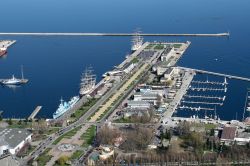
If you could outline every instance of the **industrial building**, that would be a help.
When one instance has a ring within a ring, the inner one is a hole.
[[[26,143],[31,142],[31,138],[32,134],[31,132],[25,129],[19,129],[15,128],[11,129],[5,128],[0,128],[0,155],[11,153],[9,154],[16,154]]]

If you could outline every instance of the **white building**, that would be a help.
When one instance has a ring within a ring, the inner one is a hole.
[[[11,129],[7,128],[0,128],[0,155],[7,153],[16,154],[26,143],[31,141],[31,139],[32,133],[25,129],[19,129],[15,128]]]
[[[128,101],[128,103],[127,103],[129,108],[134,109],[138,108],[143,109],[149,109],[150,107],[150,103],[145,101]]]
[[[143,93],[142,92],[138,92],[134,94],[134,101],[146,101],[154,105],[156,105],[157,101],[159,97],[160,96],[156,93],[147,92]]]
[[[179,73],[179,69],[177,68],[169,68],[165,71],[164,76],[164,78],[168,79],[166,80],[171,80],[174,75],[178,75]]]
[[[250,143],[250,133],[244,132],[238,132],[238,133],[234,140],[235,140],[238,145],[247,145],[245,144]]]
[[[170,48],[167,48],[161,56],[161,61],[167,61],[171,58],[170,57],[175,55],[176,54],[174,48],[174,47]]]

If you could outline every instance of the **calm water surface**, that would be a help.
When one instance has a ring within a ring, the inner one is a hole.
[[[216,33],[230,31],[230,38],[214,38],[174,37],[146,38],[145,40],[152,41],[156,40],[165,41],[183,41],[190,40],[192,44],[178,64],[184,66],[243,76],[250,77],[250,51],[249,47],[250,25],[250,15],[249,11],[250,1],[246,0],[239,1],[227,0],[210,1],[188,0],[160,0],[156,1],[150,0],[129,0],[123,1],[109,0],[105,1],[89,0],[76,0],[72,1],[64,0],[40,0],[35,2],[31,0],[22,1],[16,0],[1,1],[1,6],[5,7],[0,9],[1,20],[0,32],[131,32],[138,28],[147,33]],[[43,109],[38,116],[43,117],[51,117],[58,105],[61,97],[67,100],[78,93],[80,76],[87,65],[93,65],[99,80],[103,73],[122,61],[130,49],[130,38],[126,37],[26,37],[0,36],[0,39],[14,39],[18,42],[10,48],[7,57],[0,60],[0,78],[7,78],[14,74],[20,77],[20,66],[24,65],[24,75],[31,81],[24,86],[13,89],[5,87],[0,87],[0,110],[4,110],[4,117],[12,117],[19,118],[28,116],[37,105],[42,105]],[[242,117],[246,91],[249,83],[240,81],[230,80],[225,105],[216,111],[222,119],[233,119],[238,111],[238,118]]]

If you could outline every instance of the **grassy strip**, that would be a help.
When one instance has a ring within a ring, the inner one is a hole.
[[[173,47],[175,48],[179,48],[183,45],[181,44],[173,44]]]
[[[149,44],[148,47],[147,45],[145,49],[150,49],[156,45],[154,44]]]
[[[43,134],[48,135],[50,135],[59,131],[60,128],[58,127],[52,127],[54,128],[50,127],[47,131],[46,129]]]
[[[38,166],[42,166],[46,165],[47,162],[51,160],[50,159],[53,157],[50,155],[48,155],[48,153],[51,149],[52,148],[48,148],[36,159]]]
[[[71,118],[74,118],[73,122],[74,121],[78,120],[81,116],[82,116],[96,103],[98,99],[93,98],[91,99],[87,102],[84,104],[83,105],[80,109],[75,111],[71,116]]]
[[[164,45],[162,44],[158,44],[153,48],[159,50],[164,49]]]
[[[71,161],[79,159],[80,157],[84,152],[83,150],[77,150],[71,155],[70,159]]]
[[[95,137],[95,126],[92,126],[88,128],[86,132],[81,135],[81,139],[85,141],[84,142],[81,146],[83,147],[87,147],[92,144]]]
[[[134,64],[139,62],[139,59],[136,57],[132,59],[131,62],[131,63],[135,63]]]
[[[130,118],[126,118],[122,117],[122,118],[114,120],[114,123],[132,123],[132,122]]]
[[[68,138],[69,139],[77,133],[77,131],[81,129],[81,126],[78,127],[73,129],[66,133],[62,135],[53,142],[54,145],[58,144],[63,138]]]
[[[32,122],[25,120],[17,120],[13,119],[9,118],[11,119],[2,120],[4,121],[9,124],[8,125],[7,127],[10,128],[30,128],[32,126]]]

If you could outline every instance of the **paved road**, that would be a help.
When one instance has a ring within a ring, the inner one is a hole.
[[[117,83],[103,96],[97,101],[95,105],[94,105],[81,117],[75,122],[71,124],[68,126],[61,128],[60,131],[52,135],[40,143],[40,144],[34,151],[31,156],[28,157],[24,159],[21,163],[21,165],[26,165],[28,159],[32,158],[36,159],[39,155],[55,141],[59,136],[64,134],[65,133],[66,133],[74,128],[79,126],[86,122],[91,115],[95,112],[96,112],[99,107],[112,95],[117,92],[118,89],[127,81],[128,81],[131,75],[127,75],[121,82]],[[146,68],[145,65],[146,64],[150,66],[154,63],[151,62],[156,62],[156,59],[158,59],[160,55],[159,51],[155,53],[149,60],[141,62],[136,66],[135,71],[141,66],[144,66],[145,70],[144,69],[144,73],[148,71],[149,69],[150,68]],[[102,124],[103,123],[105,122],[105,116],[100,120]],[[81,100],[85,100],[84,98]]]

